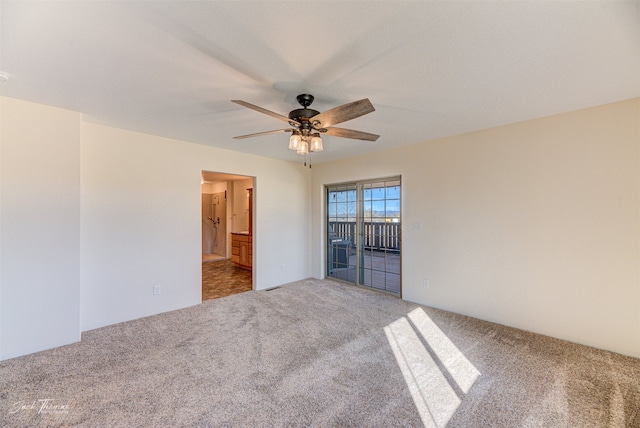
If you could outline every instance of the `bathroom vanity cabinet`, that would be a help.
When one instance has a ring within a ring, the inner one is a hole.
[[[231,260],[239,267],[250,270],[252,269],[252,235],[245,233],[231,233]]]

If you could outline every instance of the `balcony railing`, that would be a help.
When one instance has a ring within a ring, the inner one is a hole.
[[[364,247],[376,250],[399,251],[401,239],[401,222],[364,222],[363,228]],[[329,230],[335,237],[350,241],[355,245],[356,227],[356,222],[338,221],[334,222],[329,222]]]

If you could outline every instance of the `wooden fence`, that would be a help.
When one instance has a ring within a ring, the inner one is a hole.
[[[364,246],[374,249],[381,250],[386,250],[399,251],[401,239],[401,222],[364,222],[363,239],[364,237]],[[356,231],[356,222],[351,222],[339,221],[337,222],[329,222],[329,230],[336,237],[351,241],[355,245]]]

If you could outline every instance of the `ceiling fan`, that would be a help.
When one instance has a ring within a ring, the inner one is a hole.
[[[287,117],[247,102],[239,100],[232,100],[232,102],[286,122],[292,127],[290,128],[263,132],[233,137],[237,139],[241,139],[279,133],[291,133],[289,144],[289,149],[294,150],[299,154],[305,155],[311,152],[318,152],[323,150],[322,140],[320,136],[321,133],[332,136],[369,141],[376,141],[380,136],[365,132],[333,127],[333,125],[348,121],[375,111],[374,107],[368,99],[364,99],[339,106],[321,113],[308,107],[314,102],[314,96],[307,94],[300,94],[296,98],[302,108],[291,111]]]

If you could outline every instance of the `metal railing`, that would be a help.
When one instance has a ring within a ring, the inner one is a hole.
[[[399,251],[401,239],[401,222],[364,222],[363,228],[364,247],[379,250]],[[329,230],[334,236],[350,241],[355,244],[356,230],[356,221],[337,221],[335,222],[329,222]]]

